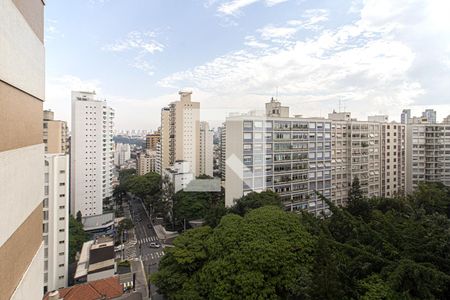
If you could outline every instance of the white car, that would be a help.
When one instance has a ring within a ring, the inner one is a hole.
[[[124,245],[122,244],[118,246],[117,246],[114,248],[116,253],[117,252],[124,250],[122,249],[124,249]]]
[[[154,248],[160,248],[161,246],[161,245],[155,242],[151,242],[149,245],[149,247]]]

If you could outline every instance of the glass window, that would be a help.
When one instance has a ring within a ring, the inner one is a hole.
[[[247,128],[252,128],[253,126],[252,121],[244,121],[243,126],[244,128],[249,129]]]
[[[252,133],[244,133],[244,140],[252,140]]]

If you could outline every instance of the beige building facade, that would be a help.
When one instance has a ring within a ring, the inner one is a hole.
[[[278,193],[286,206],[291,210],[305,209],[316,214],[329,212],[327,206],[314,192],[317,191],[338,205],[346,205],[349,191],[353,178],[358,177],[363,193],[368,196],[403,194],[405,190],[405,174],[400,171],[405,169],[405,126],[394,123],[387,123],[352,120],[350,113],[330,113],[328,118],[274,117],[272,108],[269,104],[265,116],[245,115],[228,117],[225,124],[226,142],[225,190],[227,207],[233,205],[234,201],[249,192],[254,191],[272,190]],[[382,188],[383,182],[390,183],[387,189]]]
[[[446,117],[443,122],[434,124],[426,119],[408,124],[407,129],[407,192],[412,192],[420,182],[440,182],[450,187],[450,118]]]
[[[160,133],[159,131],[155,131],[155,132],[146,135],[146,149],[150,151],[156,151],[157,149],[157,145],[160,141]]]
[[[59,120],[54,120],[54,113],[49,110],[44,110],[43,136],[45,147],[45,153],[68,153],[68,131],[67,122]]]
[[[160,138],[158,144],[157,142],[157,147],[156,151],[157,151],[156,171],[162,176],[164,170],[170,166],[170,154],[171,134],[170,136],[171,129],[170,112],[170,108],[166,107],[161,109],[161,117]]]
[[[213,177],[214,150],[213,147],[213,132],[211,131],[207,122],[200,122],[200,130],[199,153],[199,175],[205,175]]]
[[[0,0],[0,147],[0,229],[0,299],[41,299],[43,294],[43,270],[42,207],[44,176],[44,150],[42,129],[43,105],[45,94],[44,6],[44,2],[40,0],[19,1],[15,0]]]
[[[139,153],[137,159],[137,171],[139,176],[144,175],[151,172],[156,172],[157,151],[148,151],[147,149],[147,151]]]

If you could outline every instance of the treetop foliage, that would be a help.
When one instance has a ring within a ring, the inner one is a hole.
[[[277,196],[270,192],[249,194],[237,201],[236,206],[228,211],[216,228],[206,226],[186,231],[174,241],[175,247],[168,249],[160,264],[159,271],[150,278],[169,299],[450,299],[450,222],[448,212],[450,202],[449,189],[441,184],[421,184],[412,196],[404,197],[366,199],[359,195],[359,188],[356,182],[352,188],[351,207],[340,208],[327,201],[333,214],[329,217],[317,218],[305,212],[295,213],[283,211],[277,201]]]

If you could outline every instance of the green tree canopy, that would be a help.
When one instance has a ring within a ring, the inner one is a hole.
[[[231,207],[230,212],[243,216],[248,212],[253,209],[259,208],[267,205],[271,205],[275,206],[282,207],[282,203],[278,194],[272,191],[268,190],[269,191],[264,191],[260,193],[252,192],[242,197],[236,201],[233,207]]]
[[[79,223],[72,215],[69,215],[69,262],[72,263],[75,259],[75,258],[77,251],[80,251],[84,242],[88,241],[89,237],[87,233],[83,230],[83,226],[80,221]],[[81,212],[79,212],[80,214],[81,216]],[[77,215],[78,217],[78,212]]]
[[[207,226],[188,231],[176,239],[174,243],[175,247],[167,249],[167,253],[162,259],[159,272],[153,275],[151,280],[160,288],[161,292],[174,299],[272,299],[302,297],[306,294],[311,281],[311,273],[313,264],[312,253],[316,241],[301,225],[299,218],[293,214],[285,212],[276,207],[268,206],[253,210],[243,217],[232,214],[223,217],[219,225],[214,230]]]
[[[144,199],[148,196],[152,196],[156,194],[160,193],[161,187],[161,176],[156,173],[151,172],[141,176],[133,176],[129,177],[125,182],[126,187],[128,191],[141,198]]]
[[[333,203],[319,195],[327,204],[332,212],[331,216],[317,218],[305,212],[297,215],[283,211],[273,206],[263,206],[278,199],[267,194],[250,194],[242,198],[232,210],[240,213],[225,215],[215,229],[207,226],[187,231],[175,240],[174,246],[161,261],[159,272],[152,277],[153,281],[169,299],[450,299],[450,223],[446,209],[450,202],[447,188],[438,184],[425,184],[409,197],[379,198],[365,199],[359,196],[358,187],[354,184],[352,203],[362,201],[352,209],[336,207]],[[258,199],[259,195],[265,200]]]

